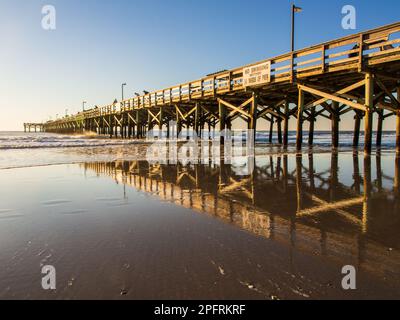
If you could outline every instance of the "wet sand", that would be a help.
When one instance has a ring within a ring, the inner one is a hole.
[[[256,156],[255,171],[246,175],[247,160],[231,165],[218,160],[203,164],[150,164],[145,161],[114,161],[8,169],[0,170],[0,299],[335,299],[367,299],[400,298],[400,193],[398,189],[398,172],[394,155],[386,153],[365,158],[349,152],[316,154]],[[57,288],[54,292],[41,289],[42,265],[54,265],[57,273]],[[344,291],[341,286],[342,277],[341,270],[344,265],[354,265],[357,269],[357,290]]]

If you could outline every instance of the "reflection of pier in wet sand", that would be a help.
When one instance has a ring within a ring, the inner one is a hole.
[[[297,250],[321,256],[343,264],[352,264],[363,270],[381,278],[400,283],[400,255],[396,249],[400,247],[398,233],[400,218],[399,160],[395,160],[395,173],[393,178],[382,171],[382,156],[378,154],[374,157],[366,156],[361,160],[357,153],[353,155],[353,161],[351,183],[340,182],[339,154],[332,152],[328,170],[317,172],[314,165],[314,155],[297,156],[279,155],[256,159],[255,170],[251,175],[242,176],[237,174],[237,166],[219,163],[183,165],[179,164],[150,164],[145,161],[98,163],[85,164],[85,169],[93,170],[99,174],[109,175],[117,182],[158,196],[163,200],[212,215],[257,235],[286,244],[290,247],[290,256]]]

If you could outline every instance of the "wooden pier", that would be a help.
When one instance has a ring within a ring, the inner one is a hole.
[[[44,124],[40,123],[24,123],[24,132],[31,132],[31,130],[35,132],[44,132]]]
[[[289,120],[296,121],[297,134],[296,146],[299,151],[304,143],[303,128],[304,122],[309,124],[308,145],[313,145],[314,125],[318,119],[325,118],[331,120],[332,147],[337,148],[339,143],[340,118],[350,112],[354,114],[354,147],[358,147],[360,132],[364,132],[365,138],[364,149],[368,154],[372,149],[373,115],[377,115],[378,120],[376,125],[377,137],[375,144],[379,148],[381,144],[383,122],[389,117],[396,117],[397,149],[400,153],[400,22],[348,36],[238,68],[213,74],[194,81],[152,92],[100,107],[95,107],[77,114],[45,123],[43,127],[46,132],[68,133],[91,131],[112,137],[131,138],[144,138],[148,131],[156,127],[166,131],[166,137],[170,138],[168,122],[176,121],[177,129],[174,135],[180,133],[183,127],[194,129],[200,136],[204,130],[216,129],[221,131],[231,128],[234,121],[239,118],[247,122],[249,130],[257,130],[257,120],[264,119],[269,121],[271,135],[275,125],[278,133],[278,142],[287,147],[288,141]],[[364,123],[364,130],[360,128],[362,119]]]

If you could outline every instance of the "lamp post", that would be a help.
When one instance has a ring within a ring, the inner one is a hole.
[[[121,85],[122,95],[122,101],[124,101],[124,86],[126,86],[126,83],[124,83]]]
[[[295,27],[295,13],[299,13],[302,12],[302,8],[295,6],[295,4],[292,4],[291,13],[292,22],[291,35],[291,50],[293,53],[294,49],[294,45]]]

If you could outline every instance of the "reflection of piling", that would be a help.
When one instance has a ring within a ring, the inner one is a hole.
[[[372,184],[371,177],[371,158],[369,155],[365,155],[364,158],[364,170],[363,185],[364,199],[363,203],[362,220],[362,230],[365,234],[368,230],[368,220],[370,215],[371,205],[370,201],[371,199]]]
[[[394,184],[394,190],[397,195],[400,195],[400,155],[397,155],[395,161],[395,167]]]
[[[272,239],[290,241],[290,260],[294,257],[294,248],[304,249],[309,242],[311,250],[320,251],[321,254],[338,258],[339,252],[334,248],[343,248],[347,245],[345,252],[353,252],[356,247],[359,266],[366,266],[366,260],[371,261],[371,256],[376,257],[376,243],[373,247],[373,256],[371,253],[367,233],[374,230],[383,221],[371,217],[373,201],[383,201],[383,192],[377,200],[373,195],[375,185],[383,190],[382,179],[391,179],[382,172],[381,158],[379,153],[376,158],[377,178],[373,185],[371,178],[371,156],[365,155],[362,180],[360,176],[358,153],[353,154],[354,178],[354,187],[350,188],[339,182],[339,170],[337,153],[332,154],[329,179],[324,178],[324,173],[315,172],[313,154],[308,154],[308,169],[303,163],[302,156],[296,155],[295,172],[288,168],[288,155],[272,156],[260,167],[255,167],[254,175],[237,176],[230,164],[215,162],[208,166],[196,164],[184,165],[180,164],[166,165],[149,164],[144,161],[140,161],[84,164],[83,168],[87,170],[91,169],[110,176],[119,184],[125,183],[145,192],[153,192],[165,200],[185,207],[203,211],[230,222],[254,233]],[[396,158],[394,188],[396,192],[394,201],[388,197],[387,202],[394,213],[398,212],[399,204],[400,158]],[[336,234],[323,223],[318,223],[320,217],[331,218],[345,228]],[[380,258],[385,259],[389,256],[384,247]],[[360,205],[362,205],[362,218],[358,214]],[[307,176],[307,180],[302,178],[303,171]],[[361,231],[354,235],[355,227]],[[364,190],[360,190],[360,179]],[[305,234],[308,241],[302,241]],[[347,227],[342,224],[349,221]],[[345,237],[343,242],[338,242]],[[323,215],[328,212],[332,214]]]
[[[355,191],[359,194],[361,191],[360,187],[361,181],[359,165],[359,158],[358,153],[356,150],[353,154],[353,173],[354,187]]]
[[[330,199],[331,201],[335,201],[336,199],[335,197],[336,191],[338,184],[338,153],[336,152],[332,152],[331,157],[331,172],[329,190],[330,188]]]

